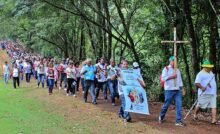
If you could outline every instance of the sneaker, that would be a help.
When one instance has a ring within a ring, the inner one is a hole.
[[[69,96],[68,92],[66,95],[67,96]]]
[[[159,124],[162,124],[163,122],[165,120],[160,117],[162,116],[159,116],[158,119]]]
[[[76,97],[75,93],[74,95],[73,93],[73,97]]]
[[[67,89],[68,88],[64,88],[65,92]]]
[[[92,104],[97,105],[97,102],[92,102]]]
[[[59,91],[60,90],[63,88],[59,87]]]
[[[112,106],[115,106],[115,103],[112,103]]]
[[[119,116],[118,114],[119,118],[123,118],[123,117],[120,113]]]
[[[131,118],[124,119],[127,121],[125,122],[131,122]]]
[[[175,126],[179,126],[182,127],[187,125],[181,121],[177,123],[176,121]]]

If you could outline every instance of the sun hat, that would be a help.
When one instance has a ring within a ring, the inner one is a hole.
[[[209,60],[205,60],[202,65],[203,68],[213,68],[214,66],[215,65],[211,64]]]
[[[136,67],[134,68],[139,67],[139,64],[137,62],[133,62],[133,67]]]

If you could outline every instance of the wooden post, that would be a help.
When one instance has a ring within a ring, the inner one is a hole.
[[[176,28],[175,26],[173,30],[174,36],[173,35],[174,39],[173,41],[165,40],[166,41],[161,41],[162,44],[171,43],[173,43],[174,47],[174,72],[176,73],[178,65],[177,62],[177,44],[180,44],[189,43],[189,41],[177,41],[176,36],[177,38],[176,33]],[[174,80],[174,87],[176,87],[176,77]]]

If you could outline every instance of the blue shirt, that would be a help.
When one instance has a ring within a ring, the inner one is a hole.
[[[83,66],[82,71],[83,72],[87,71],[86,72],[84,75],[84,79],[87,80],[94,80],[95,76],[96,67],[92,65],[88,66],[89,65]]]

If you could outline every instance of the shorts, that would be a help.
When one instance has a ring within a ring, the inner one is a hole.
[[[199,96],[198,99],[197,107],[199,107],[203,109],[210,108],[216,108],[216,95],[206,94]]]

